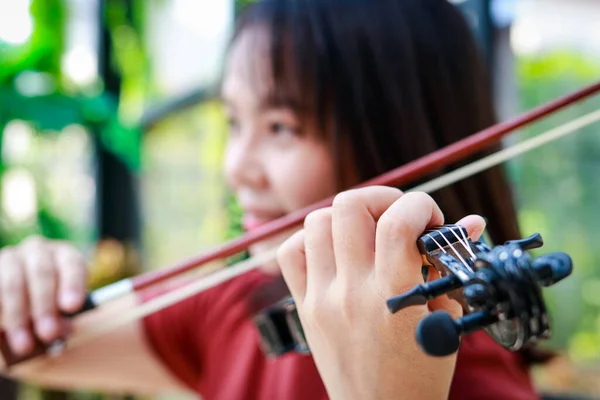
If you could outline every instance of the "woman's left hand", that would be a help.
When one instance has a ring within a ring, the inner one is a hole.
[[[396,189],[385,187],[367,187],[342,193],[335,198],[332,207],[313,212],[305,220],[304,229],[292,236],[279,248],[278,259],[285,279],[295,300],[306,337],[317,367],[332,399],[447,399],[456,359],[456,355],[440,358],[429,357],[416,345],[415,330],[420,320],[433,310],[444,309],[457,318],[461,313],[461,306],[444,296],[421,306],[413,306],[392,315],[386,308],[386,299],[402,293],[423,282],[421,271],[422,259],[415,243],[427,228],[443,224],[443,216],[438,206],[428,195],[421,193],[404,194]],[[483,218],[471,216],[459,221],[468,231],[473,239],[477,239],[485,227]]]

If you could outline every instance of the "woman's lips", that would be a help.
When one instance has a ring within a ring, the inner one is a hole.
[[[242,221],[242,226],[245,231],[250,231],[255,229],[258,227],[283,216],[284,215],[272,216],[259,216],[252,214],[244,214]]]

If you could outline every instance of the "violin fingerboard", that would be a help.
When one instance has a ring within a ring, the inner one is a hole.
[[[469,242],[470,241],[468,233],[464,227],[457,225],[446,225],[430,229],[424,232],[417,242],[417,245],[421,254],[426,255],[432,254],[455,245],[459,245],[463,242]]]

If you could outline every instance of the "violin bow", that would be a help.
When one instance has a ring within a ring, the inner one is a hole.
[[[600,91],[600,81],[573,93],[538,107],[511,120],[497,124],[406,164],[356,186],[355,188],[378,185],[399,187],[413,181],[482,150],[498,142],[507,135],[518,129],[537,121],[561,109],[571,105]],[[251,245],[299,225],[309,213],[318,209],[330,206],[335,196],[332,196],[317,203],[260,226],[238,238],[224,244],[212,251],[186,260],[169,268],[149,272],[108,285],[95,291],[90,294],[92,304],[98,305],[126,294],[143,289],[187,272],[207,263],[226,258],[245,250]]]
[[[401,186],[463,159],[496,143],[510,133],[595,94],[600,92],[600,81],[573,93],[538,107],[511,120],[499,123],[420,158],[358,185],[353,188],[378,185],[385,186]],[[264,225],[207,253],[191,258],[169,268],[150,272],[122,280],[91,292],[88,296],[84,306],[77,314],[93,309],[116,299],[184,274],[206,264],[229,257],[247,249],[250,245],[300,225],[308,214],[315,210],[330,206],[335,195]],[[207,277],[156,298],[136,308],[133,312],[107,322],[102,328],[75,332],[67,343],[70,348],[83,344],[109,331],[162,309],[251,270],[275,258],[276,250],[272,250],[211,274]],[[431,192],[460,180],[567,135],[600,120],[600,110],[596,110],[570,122],[488,156],[409,190]],[[8,347],[5,338],[0,337],[0,350],[4,354],[7,367],[48,352],[48,346],[38,343],[34,352],[24,357],[15,357]],[[65,342],[56,342],[58,351],[65,346]]]

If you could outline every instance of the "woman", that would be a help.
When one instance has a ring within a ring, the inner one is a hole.
[[[231,122],[225,169],[226,179],[244,211],[243,225],[247,231],[480,130],[494,122],[484,71],[464,20],[446,0],[263,0],[248,9],[240,19],[229,50],[222,87],[223,99]],[[68,351],[59,358],[22,367],[19,376],[42,384],[137,392],[189,389],[207,399],[312,399],[327,398],[327,392],[312,358],[291,353],[275,360],[264,358],[253,322],[249,294],[265,292],[280,273],[275,262],[169,308],[88,345]],[[0,277],[2,322],[12,349],[26,354],[35,335],[48,342],[60,335],[65,323],[57,315],[58,310],[70,312],[78,308],[84,296],[83,262],[71,246],[37,239],[0,253]],[[523,356],[505,351],[480,332],[465,339],[459,354],[450,392],[450,398],[535,398]],[[519,236],[510,194],[501,169],[493,169],[434,194],[434,199],[450,223],[472,212],[487,217],[490,236],[496,243]],[[350,216],[381,200],[377,192],[365,192],[367,197],[357,204],[348,204]],[[424,372],[413,368],[403,372],[410,382],[422,382],[413,394],[431,387],[431,381],[420,380]],[[253,255],[284,242],[289,233],[250,248]],[[416,214],[433,207],[429,201],[408,207]],[[403,313],[395,326],[409,326],[413,321]],[[397,276],[399,288],[412,284],[411,277]],[[135,302],[125,299],[113,307],[128,308]],[[473,236],[483,229],[477,222],[470,225]],[[445,396],[444,381],[432,396]],[[92,324],[98,319],[92,313],[81,322]],[[365,230],[363,240],[374,240],[373,231]],[[414,239],[413,231],[401,238],[406,244]],[[367,319],[354,329],[367,331]],[[371,360],[376,354],[363,354],[360,361]],[[423,229],[423,221],[416,221],[412,230]],[[384,209],[395,204],[388,194]],[[294,251],[281,252],[283,262]],[[417,354],[408,342],[401,347]],[[447,371],[448,365],[430,364]],[[33,321],[33,330],[28,329],[29,316]],[[380,337],[383,345],[392,336]],[[347,264],[342,270],[353,273]]]

